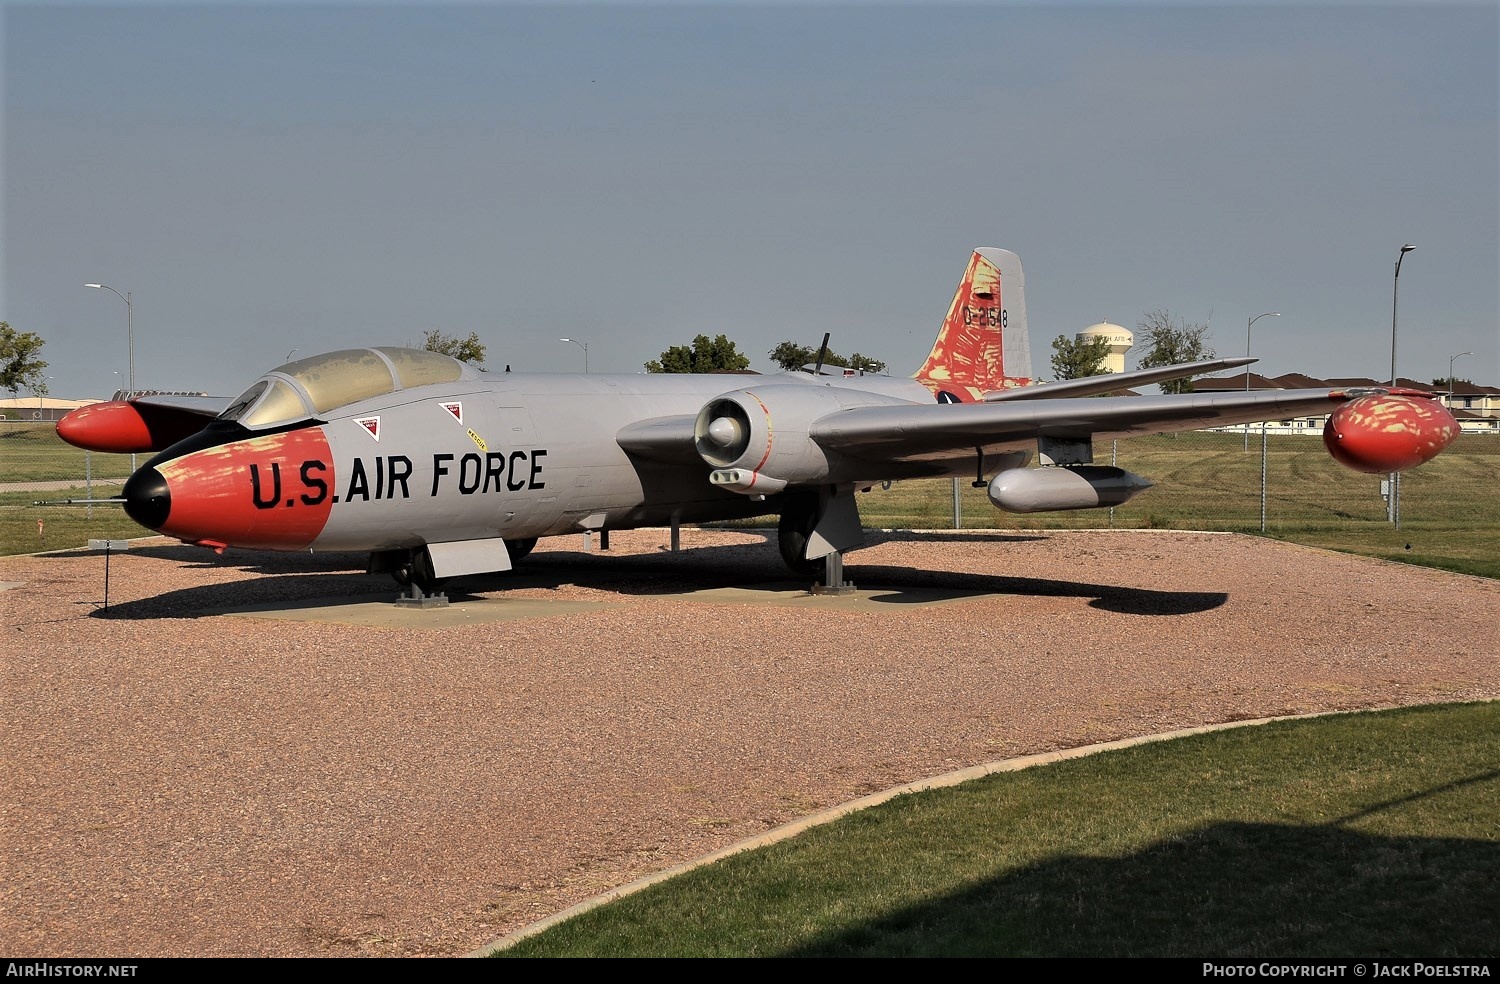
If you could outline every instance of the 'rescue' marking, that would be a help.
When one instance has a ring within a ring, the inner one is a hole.
[[[483,439],[476,431],[471,428],[466,431],[469,437],[482,452],[487,452],[488,450],[486,442]]]

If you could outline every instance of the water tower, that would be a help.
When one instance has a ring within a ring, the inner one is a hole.
[[[1105,321],[1093,325],[1076,334],[1076,341],[1086,342],[1102,336],[1109,340],[1108,354],[1104,357],[1103,366],[1107,372],[1118,373],[1125,371],[1125,353],[1133,346],[1133,335],[1122,326]]]

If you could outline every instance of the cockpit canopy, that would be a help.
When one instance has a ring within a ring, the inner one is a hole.
[[[452,357],[424,350],[394,347],[379,347],[335,351],[288,363],[258,379],[220,414],[218,420],[237,422],[253,430],[313,417],[351,403],[413,387],[475,378],[475,370]]]

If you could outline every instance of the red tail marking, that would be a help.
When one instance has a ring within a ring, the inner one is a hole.
[[[1011,379],[1005,375],[1003,348],[1006,313],[1002,296],[1003,287],[1000,270],[977,250],[972,255],[929,356],[915,377],[943,400],[942,393],[951,394],[947,401],[970,402],[979,400],[984,392],[1030,381],[1022,378]]]

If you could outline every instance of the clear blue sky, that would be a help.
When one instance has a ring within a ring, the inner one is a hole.
[[[54,397],[108,396],[127,371],[126,304],[83,283],[102,282],[132,295],[137,386],[231,394],[288,355],[371,344],[420,344],[426,329],[482,337],[491,370],[579,371],[584,353],[558,337],[587,340],[591,370],[628,372],[699,333],[729,335],[763,372],[769,349],[786,339],[879,357],[903,375],[919,366],[973,247],[1012,248],[1025,262],[1035,370],[1045,377],[1051,339],[1105,319],[1132,328],[1152,309],[1209,325],[1220,354],[1244,355],[1247,320],[1262,312],[1250,345],[1264,372],[1386,378],[1390,367],[1392,276],[1400,245],[1417,244],[1400,269],[1398,374],[1426,379],[1446,374],[1453,354],[1458,375],[1500,385],[1499,15],[1495,3],[1226,5],[1118,3],[537,4],[5,3],[2,320],[45,337]]]

